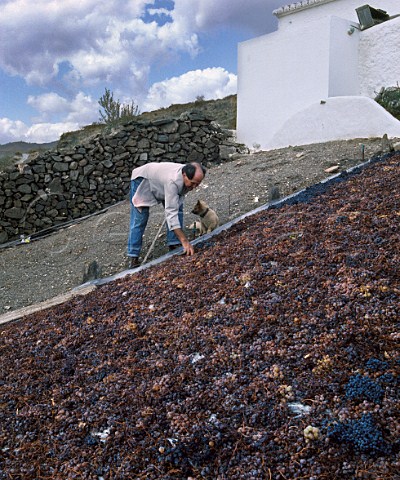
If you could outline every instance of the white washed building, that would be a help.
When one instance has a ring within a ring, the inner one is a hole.
[[[386,134],[390,137],[400,137],[400,123],[373,100],[382,87],[395,86],[400,83],[400,15],[400,0],[377,0],[371,7],[385,11],[390,16],[388,20],[361,31],[356,10],[364,4],[358,0],[304,0],[273,11],[278,19],[278,30],[239,44],[238,56],[237,139],[250,147],[257,145],[264,149],[269,149],[342,139],[374,137]]]

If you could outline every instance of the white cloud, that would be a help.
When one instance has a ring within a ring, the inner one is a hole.
[[[103,3],[96,0],[38,0],[34,2],[27,0],[9,0],[3,2],[0,20],[0,66],[8,73],[21,76],[30,84],[49,85],[56,80],[60,81],[63,77],[74,85],[87,86],[110,84],[120,85],[121,91],[134,91],[141,95],[145,93],[149,65],[159,62],[165,62],[183,52],[195,57],[199,50],[198,33],[217,28],[222,25],[228,28],[233,26],[252,29],[256,33],[265,32],[267,19],[273,8],[280,5],[282,1],[254,0],[247,2],[240,0],[203,0],[196,2],[192,0],[175,0],[173,11],[162,8],[148,8],[149,20],[167,16],[172,20],[160,25],[155,21],[144,22],[145,5],[154,5],[155,1],[137,0],[129,2],[125,0],[109,0]],[[68,62],[71,68],[68,73],[62,72],[59,66]]]
[[[66,121],[72,123],[78,123],[82,126],[98,121],[99,114],[98,113],[99,106],[97,102],[93,100],[90,96],[85,95],[83,92],[79,92],[70,104],[69,112],[66,118]]]
[[[36,120],[37,122],[50,121],[56,118],[63,117],[67,123],[75,123],[79,122],[82,126],[88,123],[91,123],[97,119],[98,103],[93,101],[91,97],[86,95],[82,92],[79,92],[72,100],[62,97],[56,93],[53,92],[37,96],[29,96],[27,103],[38,111],[40,115]]]
[[[0,118],[0,144],[8,143],[14,141],[20,140],[25,134],[27,127],[23,122],[19,121],[13,121],[7,118]]]
[[[233,27],[245,28],[256,36],[263,34],[275,24],[275,19],[271,16],[271,12],[284,4],[283,0],[249,0],[245,2],[242,0],[203,0],[196,2],[192,0],[175,0],[175,7],[173,17],[175,21],[182,21],[190,28],[194,30],[206,32],[223,26],[228,28]]]
[[[149,8],[148,11],[149,15],[154,16],[161,16],[165,15],[168,19],[171,19],[171,10],[169,10],[165,8]]]
[[[0,118],[0,144],[4,144],[12,142],[21,141],[36,143],[45,143],[55,141],[57,141],[63,133],[77,130],[83,125],[75,122],[45,123],[36,123],[31,126],[28,126],[24,123],[20,121],[13,121],[7,118]]]
[[[148,97],[143,105],[143,111],[149,111],[163,107],[167,107],[172,104],[180,104],[194,101],[199,96],[204,96],[205,100],[210,99],[223,98],[229,95],[236,93],[237,85],[237,77],[223,69],[224,68],[209,68],[202,70],[197,70],[188,72],[178,77],[174,77],[164,81],[153,84],[149,91]]]
[[[27,101],[28,105],[32,106],[40,112],[45,115],[57,113],[62,113],[68,110],[68,101],[56,93],[52,92],[38,96],[34,96],[30,95]]]
[[[93,101],[91,97],[80,92],[70,101],[53,92],[41,95],[28,97],[28,104],[37,109],[39,113],[39,115],[31,126],[27,126],[24,122],[18,121],[13,121],[7,118],[0,119],[0,144],[23,140],[22,141],[39,143],[55,141],[58,140],[62,133],[79,129],[98,120],[98,106],[97,101]],[[60,121],[55,120],[57,117]]]
[[[22,76],[28,84],[44,86],[63,79],[82,86],[112,84],[121,85],[121,89],[127,91],[144,91],[150,64],[159,60],[164,59],[178,51],[194,53],[197,47],[197,38],[192,32],[170,23],[159,26],[155,21],[144,22],[145,6],[154,4],[154,1],[138,0],[127,2],[123,0],[109,0],[103,3],[96,0],[39,0],[32,2],[25,0],[8,0],[2,7],[2,14],[0,18],[0,67],[10,74]],[[66,63],[70,64],[70,70],[66,75],[59,66]],[[158,11],[165,14],[165,10]]]
[[[63,133],[71,131],[75,131],[79,129],[82,125],[77,123],[69,122],[65,122],[63,123],[38,123],[33,125],[26,130],[23,140],[27,142],[42,143],[57,141]]]

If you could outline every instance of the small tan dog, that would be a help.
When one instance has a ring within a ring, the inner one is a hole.
[[[191,213],[195,214],[200,216],[200,222],[195,222],[194,224],[195,228],[199,230],[200,235],[211,232],[219,226],[219,220],[218,216],[214,210],[210,209],[206,202],[202,200],[198,200]]]

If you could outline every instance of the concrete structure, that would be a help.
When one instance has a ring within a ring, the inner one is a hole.
[[[364,4],[358,0],[304,0],[273,11],[279,20],[277,31],[239,44],[238,67],[237,139],[250,147],[271,149],[295,145],[342,139],[374,137],[386,134],[390,137],[400,137],[400,123],[373,100],[382,87],[396,86],[400,79],[400,15],[400,5],[398,0],[382,0],[372,7],[384,10],[391,16],[390,20],[361,31],[356,9]]]

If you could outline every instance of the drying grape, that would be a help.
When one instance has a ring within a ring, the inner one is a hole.
[[[382,371],[386,370],[390,367],[389,366],[388,362],[380,360],[376,358],[370,358],[366,363],[366,368],[372,371]]]
[[[361,418],[342,423],[338,423],[328,429],[327,435],[335,441],[349,443],[355,450],[362,453],[379,454],[389,454],[391,451],[391,445],[385,442],[383,438],[382,432],[375,422],[372,414],[364,414]]]
[[[351,377],[345,388],[347,398],[352,399],[369,400],[373,402],[378,403],[381,401],[384,394],[384,391],[382,387],[374,381],[368,377],[367,377],[358,374],[352,377]]]

